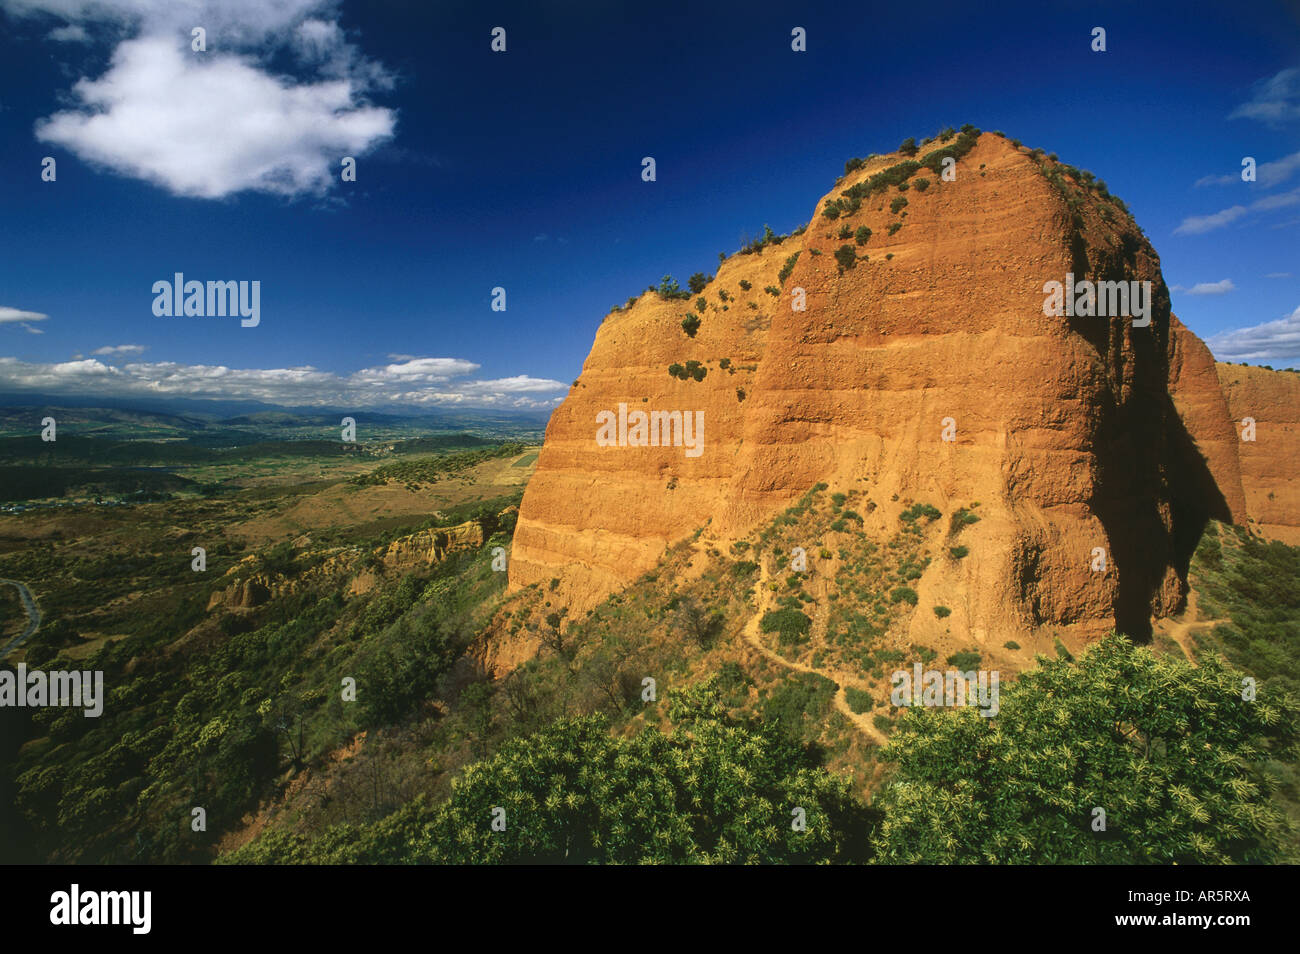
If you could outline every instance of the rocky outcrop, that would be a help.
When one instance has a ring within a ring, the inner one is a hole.
[[[207,609],[250,609],[277,598],[345,578],[351,578],[349,593],[356,593],[368,589],[377,573],[403,572],[440,563],[451,551],[482,546],[485,540],[482,525],[476,520],[449,527],[427,530],[397,539],[387,545],[364,552],[356,549],[340,550],[326,557],[322,562],[293,575],[257,573],[258,556],[246,557],[229,570],[227,575],[235,578],[235,582],[211,594]]]
[[[1225,396],[1240,462],[1246,509],[1251,527],[1266,536],[1293,545],[1300,545],[1300,373],[1220,363],[1215,367]],[[1245,422],[1248,417],[1253,423],[1253,436]]]
[[[980,644],[1049,625],[1095,634],[1115,626],[1140,636],[1157,617],[1181,608],[1187,560],[1206,518],[1234,519],[1244,504],[1208,351],[1172,317],[1157,254],[1120,204],[1079,180],[1053,184],[1061,167],[987,133],[958,162],[955,182],[921,170],[903,192],[892,186],[832,221],[821,213],[827,202],[903,157],[875,157],[819,201],[806,232],[725,261],[704,293],[707,308],[649,293],[605,318],[576,385],[550,420],[536,472],[523,498],[509,570],[512,588],[559,578],[556,599],[583,610],[655,565],[665,546],[698,531],[715,546],[744,536],[819,481],[838,489],[865,489],[878,507],[865,517],[864,532],[889,535],[906,500],[931,502],[946,513],[978,499],[983,519],[963,534],[968,559],[933,562],[918,585],[919,591],[954,595],[952,629]],[[1154,306],[1148,328],[1124,318],[1044,316],[1044,282],[1065,282],[1067,272],[1079,279],[1150,281]],[[703,420],[703,448],[696,457],[679,446],[607,446],[598,437],[598,414],[639,411],[683,412]],[[670,376],[668,368],[693,361],[707,369],[703,380]],[[701,319],[693,338],[680,325],[692,313]],[[1097,548],[1105,552],[1105,570],[1093,570]]]

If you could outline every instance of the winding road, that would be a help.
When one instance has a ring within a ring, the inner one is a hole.
[[[18,581],[0,578],[0,585],[6,584],[16,587],[29,620],[28,625],[23,633],[13,639],[0,650],[0,658],[5,657],[11,651],[21,646],[36,633],[42,619],[41,613],[31,592],[26,585]]]

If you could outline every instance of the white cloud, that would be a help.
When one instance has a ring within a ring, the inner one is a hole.
[[[1300,306],[1290,314],[1282,319],[1253,326],[1220,333],[1206,339],[1206,344],[1219,361],[1243,361],[1282,367],[1295,366],[1300,360]]]
[[[522,375],[489,380],[458,380],[480,368],[474,362],[450,358],[417,358],[342,375],[308,366],[289,368],[232,368],[221,365],[191,365],[174,362],[134,362],[115,367],[93,358],[57,363],[24,362],[16,358],[0,357],[0,389],[126,397],[133,396],[240,399],[283,405],[365,407],[391,404],[424,406],[457,405],[473,407],[552,408],[561,398],[545,398],[546,394],[568,390],[562,382]]]
[[[1288,68],[1254,84],[1251,99],[1237,107],[1229,114],[1229,118],[1250,118],[1275,126],[1300,117],[1300,68]]]
[[[47,320],[48,315],[19,309],[7,306],[0,306],[0,324],[9,323],[23,323]]]
[[[121,28],[153,33],[180,32],[188,39],[192,27],[201,26],[208,32],[210,50],[217,40],[222,47],[255,45],[278,33],[283,33],[312,15],[328,13],[337,6],[336,0],[0,0],[0,7],[16,16],[46,16],[58,18],[69,24],[108,24]]]
[[[1300,187],[1289,191],[1261,198],[1252,202],[1247,206],[1235,205],[1206,216],[1193,216],[1185,218],[1175,230],[1173,234],[1201,234],[1224,226],[1256,212],[1262,212],[1300,204]]]
[[[102,356],[137,354],[141,353],[146,350],[145,346],[134,344],[126,344],[128,345],[109,346],[105,346],[95,349],[92,354]]]
[[[341,156],[361,154],[393,133],[394,117],[390,110],[355,105],[356,92],[350,80],[340,79],[297,85],[265,73],[244,57],[229,55],[200,60],[181,53],[173,39],[153,38],[122,42],[107,73],[97,80],[80,80],[73,88],[82,108],[57,113],[37,123],[37,139],[67,148],[85,159],[162,186],[179,195],[216,199],[246,189],[290,195],[321,192],[332,182]]]
[[[103,76],[80,79],[72,88],[74,106],[37,121],[37,139],[66,148],[84,160],[155,184],[179,195],[215,199],[250,189],[289,196],[321,193],[336,181],[341,157],[362,155],[394,135],[395,111],[367,103],[367,93],[393,85],[382,65],[364,58],[329,16],[337,5],[329,0],[103,0],[0,0],[0,7],[16,15],[46,14],[65,20],[70,31],[91,23],[109,23],[135,34],[118,45]],[[271,74],[264,63],[279,50],[289,48],[311,75],[305,79]],[[207,30],[208,51],[197,55],[189,49],[190,29],[197,24]]]
[[[1235,205],[1210,215],[1202,216],[1193,216],[1185,218],[1174,231],[1175,234],[1201,234],[1226,225],[1246,215],[1248,211],[1245,206]]]
[[[1221,295],[1237,289],[1231,279],[1224,279],[1217,282],[1203,282],[1186,289],[1176,286],[1176,290],[1185,292],[1190,295]]]

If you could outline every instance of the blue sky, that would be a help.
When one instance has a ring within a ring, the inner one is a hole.
[[[1131,208],[1159,251],[1178,315],[1225,359],[1300,366],[1300,24],[1294,4],[1033,3],[848,6],[838,3],[662,3],[616,6],[582,0],[520,4],[291,0],[0,0],[0,391],[258,399],[287,404],[543,407],[554,405],[577,374],[606,311],[670,272],[682,281],[769,224],[784,233],[805,222],[850,156],[893,150],[901,139],[968,122],[1041,147],[1099,175]],[[189,279],[261,281],[261,324],[243,329],[236,318],[156,318],[151,285],[179,271]],[[340,158],[357,158],[357,182],[339,182]],[[1258,160],[1259,182],[1240,182],[1242,157]],[[640,159],[655,156],[659,179],[642,183]],[[793,26],[807,29],[808,52],[790,51]],[[1107,52],[1089,49],[1094,26],[1107,29]],[[506,53],[490,51],[494,26],[506,28]],[[506,288],[507,311],[489,309],[493,287]],[[206,29],[206,52],[191,50],[192,27]],[[56,181],[41,181],[43,157],[56,159]]]

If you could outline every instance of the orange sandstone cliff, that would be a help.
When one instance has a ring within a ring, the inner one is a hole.
[[[1115,627],[1141,636],[1153,619],[1182,609],[1189,556],[1208,518],[1242,522],[1251,497],[1243,492],[1235,432],[1209,350],[1172,316],[1158,256],[1120,202],[1077,172],[987,132],[967,141],[951,182],[927,168],[861,198],[872,176],[905,160],[901,155],[873,157],[817,202],[807,230],[727,259],[702,293],[706,306],[649,292],[604,319],[577,383],[550,420],[536,471],[523,497],[510,565],[511,588],[558,579],[554,599],[580,612],[655,566],[666,545],[700,532],[705,545],[740,540],[820,481],[832,490],[864,490],[874,504],[859,532],[888,535],[907,502],[931,503],[946,514],[978,501],[981,520],[962,533],[967,559],[933,561],[915,585],[922,598],[952,606],[952,631],[983,645],[1049,625],[1090,637]],[[1149,327],[1134,327],[1130,318],[1044,316],[1044,283],[1065,278],[1149,281],[1153,303]],[[704,441],[697,457],[678,446],[603,446],[597,440],[598,414],[625,410],[701,412]],[[843,201],[834,220],[821,211],[859,183],[860,204]],[[700,363],[703,380],[668,368]],[[681,325],[690,314],[701,320],[693,337]]]
[[[1265,368],[1218,364],[1216,368],[1234,425],[1245,493],[1245,504],[1251,527],[1266,536],[1293,545],[1300,545],[1300,373],[1271,371]],[[1253,440],[1240,440],[1248,417],[1253,423]]]

